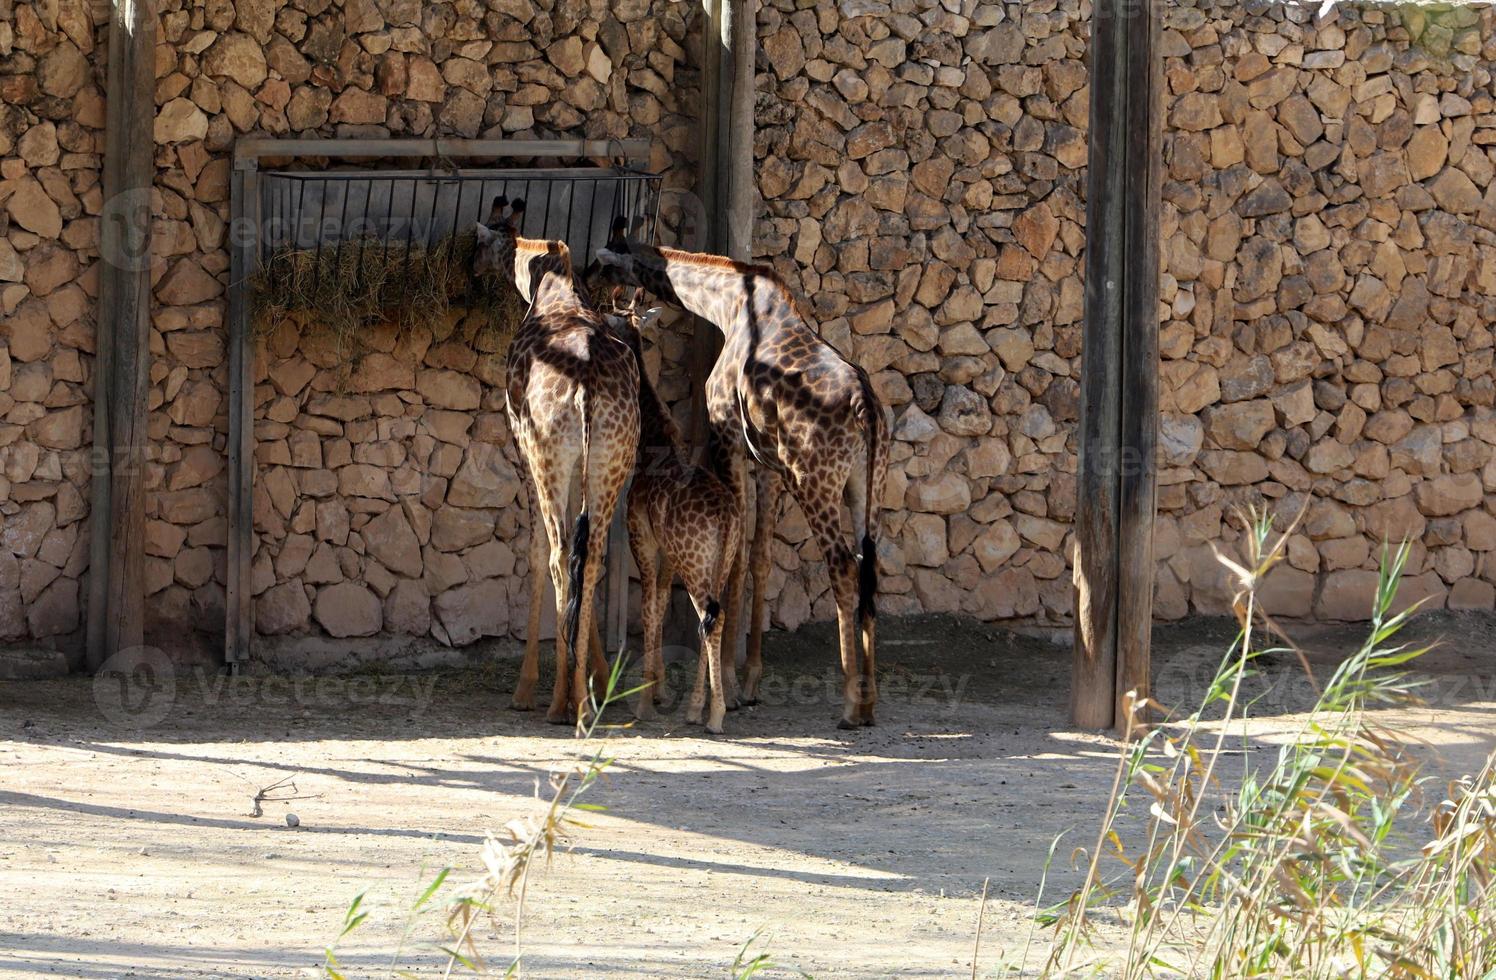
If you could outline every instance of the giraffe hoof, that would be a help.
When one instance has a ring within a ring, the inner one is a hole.
[[[756,696],[752,697],[740,699],[738,703],[740,707],[753,707],[760,704],[760,700]]]
[[[511,710],[522,712],[526,712],[533,711],[535,707],[533,698],[522,698],[516,695],[511,702]]]
[[[862,719],[861,724],[865,727],[876,727],[876,721],[872,713],[867,713]]]
[[[706,726],[706,730],[709,734],[716,735],[722,735],[724,732],[724,727],[722,724],[710,725],[710,724]]]
[[[570,725],[574,722],[571,713],[565,709],[553,709],[547,712],[546,719],[548,723],[555,725]]]
[[[838,728],[841,730],[857,730],[860,726],[858,722],[843,717],[838,723]]]

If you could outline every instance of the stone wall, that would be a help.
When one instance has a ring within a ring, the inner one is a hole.
[[[434,329],[381,326],[342,346],[309,322],[283,321],[258,345],[256,363],[256,551],[252,570],[257,629],[263,635],[429,637],[446,646],[465,646],[483,637],[523,635],[528,588],[528,516],[503,413],[503,357],[480,318],[455,312]],[[226,96],[221,115],[194,101],[207,120],[209,141],[218,130],[353,136],[652,137],[652,169],[665,172],[668,188],[689,187],[694,136],[686,120],[695,109],[690,7],[670,3],[440,4],[349,2],[317,14],[294,3],[256,21],[225,23],[197,66]],[[180,528],[160,552],[160,616],[176,622],[201,600],[181,580]],[[246,77],[259,87],[238,101],[257,110],[236,120],[227,101]],[[181,522],[164,515],[163,530]],[[210,602],[222,595],[215,580]]]
[[[1492,8],[1298,4],[1170,2],[1167,7],[1158,615],[1222,612],[1228,589],[1210,549],[1238,539],[1234,508],[1265,503],[1285,518],[1307,513],[1272,584],[1274,609],[1287,614],[1345,619],[1363,613],[1380,538],[1415,537],[1411,590],[1460,609],[1495,605],[1496,382],[1491,373],[1496,286]],[[1079,0],[945,4],[928,0],[762,1],[755,146],[760,217],[755,248],[804,298],[827,338],[869,370],[894,419],[895,446],[884,517],[882,606],[889,612],[956,611],[984,619],[1055,624],[1068,620],[1081,334],[1090,4]],[[150,627],[179,643],[191,623],[207,651],[221,638],[224,581],[228,164],[233,141],[244,134],[346,136],[648,136],[668,189],[692,187],[699,80],[699,9],[666,0],[417,4],[414,0],[163,0],[160,9],[148,576]],[[292,638],[421,637],[448,645],[523,632],[528,532],[503,422],[497,364],[477,325],[457,315],[429,332],[372,328],[346,363],[314,324],[287,319],[257,341],[254,590],[261,634]],[[82,6],[0,3],[0,517],[0,639],[76,644],[85,574],[88,428],[101,104],[98,28]],[[787,505],[775,535],[768,615],[783,628],[833,615],[821,560],[795,507]],[[684,397],[685,333],[666,333],[650,355],[670,401]]]
[[[1239,507],[1268,506],[1286,523],[1306,512],[1268,597],[1280,614],[1339,619],[1366,615],[1381,539],[1414,538],[1408,592],[1454,608],[1490,609],[1496,599],[1496,541],[1492,337],[1496,282],[1492,7],[1482,4],[1435,13],[1415,5],[1330,5],[1185,1],[1166,4],[1160,508],[1156,613],[1162,618],[1226,611],[1229,587],[1211,548],[1240,541]],[[870,370],[897,420],[882,556],[886,607],[1055,623],[1068,620],[1079,370],[1087,113],[1085,50],[1090,5],[1071,0],[948,6],[907,0],[857,0],[809,9],[781,0],[761,9],[757,157],[767,213],[755,247],[812,303],[826,337]],[[822,565],[793,514],[776,540],[771,616],[785,627],[831,614]]]
[[[1076,0],[981,4],[969,17],[932,3],[849,2],[806,10],[787,0],[762,6],[757,145],[759,189],[768,205],[755,247],[808,299],[828,340],[868,369],[897,421],[884,518],[882,607],[892,612],[951,611],[989,619],[1061,619],[1069,614],[1068,529],[1075,510],[1074,424],[1078,408],[1088,89],[1084,63],[1089,5]],[[834,614],[820,557],[794,514],[781,524],[770,591],[773,621],[788,627]]]
[[[1491,323],[1496,319],[1496,194],[1492,151],[1496,137],[1490,66],[1496,54],[1491,6],[1461,7],[1433,16],[1413,5],[1340,7],[1316,21],[1317,5],[1175,7],[1164,39],[1169,96],[1164,212],[1162,443],[1159,615],[1226,611],[1230,592],[1209,542],[1234,538],[1232,509],[1265,501],[1285,524],[1302,511],[1306,515],[1271,583],[1271,605],[1279,614],[1344,620],[1368,614],[1382,540],[1416,542],[1404,594],[1428,597],[1432,608],[1491,609],[1496,599],[1496,520],[1488,491],[1496,489]]]
[[[0,0],[0,263],[0,523],[0,643],[28,640],[67,644],[79,629],[88,555],[89,423],[97,249],[103,104],[96,58],[97,28],[89,4],[29,4]]]

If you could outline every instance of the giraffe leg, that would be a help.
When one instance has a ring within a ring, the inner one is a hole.
[[[525,652],[517,685],[511,703],[513,710],[532,711],[535,706],[534,691],[539,679],[539,652],[542,604],[544,599],[544,584],[542,577],[545,567],[546,535],[537,505],[533,481],[527,479],[529,487],[530,538],[529,551],[529,605]]]
[[[740,545],[735,544],[733,550],[734,554],[724,592],[724,612],[717,643],[720,675],[723,683],[724,703],[726,710],[737,710],[740,705],[740,694],[738,685],[735,643],[741,614],[742,594],[745,570]]]
[[[858,616],[862,654],[860,660],[861,692],[858,719],[863,726],[875,726],[875,710],[877,699],[877,687],[875,671],[876,614],[862,615],[859,602]],[[875,489],[868,486],[866,466],[854,464],[845,495],[845,501],[852,517],[853,539],[861,547],[863,543],[876,537],[867,526],[867,495]],[[860,589],[861,577],[859,568],[858,580]]]
[[[876,619],[872,617],[865,617],[861,623],[862,657],[861,712],[860,721],[862,725],[870,727],[876,725],[875,714],[877,699],[877,685],[875,673]]]
[[[572,719],[569,702],[570,680],[570,655],[564,628],[568,590],[564,548],[558,539],[552,546],[550,568],[556,596],[556,623],[555,667],[556,671],[551,703],[547,712],[547,721],[553,724],[569,724]]]
[[[741,536],[728,547],[731,557],[728,581],[723,598],[724,610],[724,621],[720,655],[725,682],[728,710],[736,710],[741,702],[737,671],[737,644],[743,612],[743,595],[747,566],[746,543]],[[725,477],[734,501],[734,508],[741,530],[747,504],[747,474],[746,463],[740,450],[733,455]],[[718,432],[713,438],[726,439],[731,435]]]
[[[764,614],[769,566],[769,546],[773,536],[780,481],[778,475],[760,468],[757,481],[756,516],[753,534],[750,562],[750,573],[752,577],[752,593],[744,688],[744,704],[757,704],[759,686],[762,675],[762,645]]]
[[[546,720],[555,724],[566,724],[571,720],[568,702],[570,652],[563,625],[568,592],[566,570],[565,517],[570,495],[570,479],[560,470],[545,464],[541,455],[527,454],[527,458],[536,460],[532,484],[537,491],[536,502],[546,538],[550,572],[555,593],[557,618],[555,657],[557,670]]]
[[[658,549],[640,507],[634,505],[634,498],[630,498],[627,519],[630,547],[639,572],[641,591],[641,613],[643,637],[643,681],[644,689],[640,691],[636,708],[636,717],[644,721],[656,717],[655,707],[658,694],[658,682],[653,672],[653,661],[662,642],[662,624],[658,621],[656,612],[657,568]]]
[[[595,699],[599,704],[606,698],[610,668],[601,639],[599,622],[594,618],[589,639],[589,660],[593,693]]]
[[[843,713],[838,727],[845,729],[860,727],[862,715],[863,670],[856,641],[857,569],[855,558],[843,539],[839,499],[809,493],[801,483],[795,487],[797,499],[824,555],[837,608],[840,657],[843,675]]]
[[[705,722],[708,732],[721,735],[726,708],[724,694],[722,665],[720,649],[724,623],[719,617],[709,630],[704,630],[701,637],[702,646],[698,665],[692,709],[695,721],[701,721],[703,674],[709,684],[709,696]],[[704,621],[709,597],[693,593],[692,600],[699,618]]]
[[[591,474],[583,473],[583,493],[589,515],[586,543],[586,558],[582,569],[578,627],[578,635],[586,634],[594,628],[596,591],[605,567],[607,542],[614,511],[618,504],[627,474],[633,467],[632,455],[614,470],[596,474],[604,483],[588,493]],[[588,666],[586,659],[577,656],[573,695],[578,725],[583,725],[592,708],[592,703],[601,704],[601,698],[589,689]]]
[[[656,706],[664,702],[666,695],[664,688],[666,673],[663,658],[663,629],[671,599],[672,569],[668,556],[662,551],[659,556],[655,579],[653,615],[656,627],[652,652],[646,663],[646,668],[653,683],[651,689],[652,699]]]

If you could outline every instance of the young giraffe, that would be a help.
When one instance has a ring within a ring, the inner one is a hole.
[[[631,348],[613,333],[577,286],[569,251],[563,242],[519,238],[518,229],[525,202],[517,200],[505,211],[506,198],[496,197],[490,217],[493,228],[478,224],[474,273],[493,270],[509,279],[531,306],[513,338],[507,356],[507,411],[510,427],[526,469],[533,507],[543,524],[557,606],[556,679],[547,719],[555,724],[584,719],[588,702],[588,660],[578,648],[578,637],[594,636],[594,597],[603,567],[607,532],[623,486],[634,467],[639,428],[639,374]],[[513,707],[532,710],[538,674],[538,620],[542,589],[532,580],[530,632]],[[544,556],[540,529],[532,520],[530,566],[534,577]],[[594,685],[607,676],[599,644],[593,643],[590,656]],[[569,555],[565,537],[575,484],[579,493]]]
[[[645,245],[625,238],[620,220],[589,272],[610,283],[640,287],[717,325],[724,335],[724,347],[706,384],[707,411],[713,437],[731,453],[731,486],[741,508],[746,507],[746,449],[758,462],[756,522],[749,568],[753,583],[750,635],[743,695],[748,704],[755,700],[762,672],[761,638],[773,516],[781,479],[787,482],[825,556],[837,605],[843,685],[842,729],[874,724],[878,508],[884,489],[889,451],[887,425],[868,376],[821,339],[802,314],[784,282],[769,268],[719,257]],[[725,648],[730,649],[741,604],[741,576],[729,599]],[[855,543],[849,548],[843,528],[842,503],[849,507]],[[857,628],[863,645],[859,658]]]
[[[627,520],[631,549],[640,572],[644,649],[644,690],[639,694],[638,717],[651,718],[664,673],[662,650],[663,625],[673,579],[679,575],[698,614],[702,646],[686,720],[694,725],[702,722],[708,677],[711,703],[705,721],[708,732],[721,735],[726,707],[721,653],[723,630],[719,597],[725,597],[735,560],[741,550],[741,521],[737,498],[714,470],[725,461],[708,454],[707,466],[695,465],[684,447],[680,431],[652,384],[645,369],[639,330],[657,315],[657,310],[640,321],[630,312],[626,317],[607,317],[611,327],[630,342],[638,364],[640,421],[639,466],[627,498]]]

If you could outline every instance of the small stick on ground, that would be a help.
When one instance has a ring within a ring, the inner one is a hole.
[[[304,799],[320,798],[322,794],[297,795],[297,787],[293,780],[295,776],[287,776],[267,786],[258,789],[253,799],[253,811],[250,815],[257,818],[263,816],[262,802],[279,802]],[[280,796],[272,795],[275,791],[281,789],[288,790],[291,795]]]

